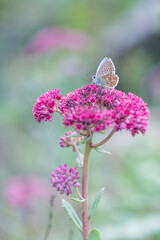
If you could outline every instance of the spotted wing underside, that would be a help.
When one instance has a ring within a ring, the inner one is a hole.
[[[99,78],[102,83],[105,87],[112,88],[116,87],[119,81],[119,79],[118,75],[114,74],[106,74],[108,75],[104,75]]]
[[[104,58],[100,64],[98,68],[96,73],[96,77],[98,78],[102,76],[110,73],[115,74],[115,67],[113,61],[109,58]]]

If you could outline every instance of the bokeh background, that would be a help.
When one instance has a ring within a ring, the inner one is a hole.
[[[95,152],[91,154],[89,183],[90,203],[92,202],[96,193],[100,188],[105,187],[105,192],[91,225],[99,229],[104,240],[160,240],[160,130],[159,124],[160,114],[160,0],[87,0],[76,1],[72,0],[27,0],[0,0],[0,131],[0,186],[1,190],[0,205],[0,240],[7,240],[35,240],[44,239],[50,206],[49,202],[52,195],[56,195],[53,208],[53,224],[49,239],[68,240],[81,240],[81,235],[68,220],[61,206],[61,197],[50,187],[50,173],[62,162],[74,167],[76,155],[69,149],[60,148],[59,141],[65,130],[60,117],[55,114],[52,123],[39,124],[34,121],[32,110],[36,98],[47,91],[58,87],[63,95],[81,86],[91,82],[91,75],[95,74],[98,65],[104,56],[112,58],[116,66],[117,73],[120,79],[117,89],[127,92],[132,92],[145,100],[150,108],[151,114],[149,128],[146,135],[133,137],[128,132],[116,133],[105,147],[112,155],[101,155]],[[79,206],[75,202],[74,206],[79,213]],[[103,136],[96,135],[95,142]]]

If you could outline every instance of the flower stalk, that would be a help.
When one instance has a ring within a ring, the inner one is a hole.
[[[112,137],[115,132],[116,131],[112,130],[107,137],[98,143],[97,144],[93,144],[91,143],[90,147],[93,148],[99,147],[100,146],[104,144]]]
[[[50,209],[48,218],[48,222],[44,238],[44,240],[48,240],[49,234],[51,230],[53,217],[53,210],[55,197],[53,194],[50,199]]]
[[[74,142],[73,145],[72,145],[74,149],[77,154],[77,156],[79,160],[81,167],[83,166],[83,161],[81,157],[81,155],[79,151],[78,147]]]
[[[89,160],[91,149],[90,145],[91,143],[91,138],[86,142],[85,146],[84,157],[82,171],[82,197],[86,199],[87,200],[83,203],[82,204],[82,220],[83,230],[82,234],[83,236],[83,240],[87,240],[87,239],[89,232],[89,222],[88,205],[88,186],[89,168]]]

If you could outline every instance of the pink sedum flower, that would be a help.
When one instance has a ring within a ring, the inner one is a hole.
[[[51,121],[52,115],[54,111],[58,111],[63,117],[63,122],[66,127],[71,126],[78,132],[82,132],[87,135],[87,132],[89,129],[93,132],[98,132],[104,130],[109,127],[109,128],[113,128],[115,132],[122,130],[128,130],[134,136],[140,132],[144,135],[146,131],[148,126],[149,110],[144,101],[140,98],[131,93],[126,94],[122,92],[115,89],[107,89],[91,84],[86,86],[81,88],[67,94],[66,96],[62,97],[59,94],[59,90],[55,89],[41,95],[36,101],[33,111],[36,121],[40,123],[42,120],[47,121],[47,120]],[[63,136],[60,143],[62,147],[67,146],[72,139],[68,140],[65,136]]]
[[[115,132],[122,130],[129,130],[133,136],[134,136],[140,132],[143,134],[146,132],[148,124],[149,114],[149,110],[143,100],[131,93],[126,94],[122,92],[115,89],[107,89],[96,86],[91,84],[76,90],[72,92],[61,98],[59,105],[59,109],[63,116],[63,122],[66,127],[71,126],[77,131],[81,130],[86,131],[90,129],[94,132],[98,132],[104,130],[109,127],[114,129]]]
[[[53,187],[56,188],[57,191],[60,191],[61,194],[65,193],[67,196],[71,194],[72,192],[71,186],[72,188],[72,186],[79,189],[80,185],[77,181],[80,177],[77,170],[77,167],[71,168],[68,171],[68,166],[67,164],[61,165],[60,163],[59,168],[55,168],[53,173],[50,175],[52,176],[51,181]]]
[[[46,122],[47,120],[51,121],[52,115],[57,109],[57,102],[61,99],[61,95],[59,93],[59,89],[53,89],[55,90],[51,90],[44,94],[40,94],[42,95],[37,99],[33,109],[33,114],[37,122],[41,123],[42,119],[43,120]]]

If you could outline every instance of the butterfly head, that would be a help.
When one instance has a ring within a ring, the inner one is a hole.
[[[98,79],[97,78],[95,74],[94,76],[92,76],[93,81],[91,82],[94,84],[98,85],[102,85],[100,80]]]
[[[92,81],[93,79],[92,83],[95,83],[96,81],[96,75],[95,75],[93,76],[92,77]]]

